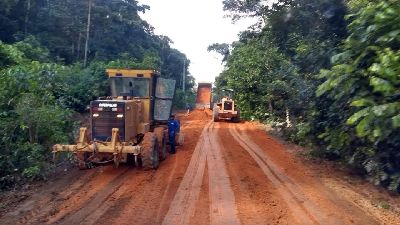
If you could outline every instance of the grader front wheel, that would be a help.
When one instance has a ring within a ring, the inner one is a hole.
[[[87,152],[77,152],[75,153],[75,157],[76,163],[77,165],[80,170],[88,169],[89,168],[87,160],[89,157]]]
[[[153,133],[146,133],[141,144],[143,148],[143,150],[141,153],[141,160],[143,169],[148,170],[153,169],[157,169],[159,165],[159,154],[157,138],[155,134]]]

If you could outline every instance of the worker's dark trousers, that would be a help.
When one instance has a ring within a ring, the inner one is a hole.
[[[176,152],[176,148],[175,137],[175,133],[171,133],[170,135],[169,133],[169,140],[171,148],[170,153],[175,154]]]

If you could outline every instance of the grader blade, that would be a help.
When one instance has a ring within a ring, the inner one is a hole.
[[[87,128],[81,128],[80,131],[79,142],[75,145],[65,145],[57,144],[53,146],[53,153],[64,152],[72,152],[76,157],[79,167],[85,167],[82,165],[91,162],[91,159],[96,158],[96,155],[103,154],[107,154],[112,156],[112,160],[117,168],[120,162],[125,158],[128,153],[135,155],[135,162],[137,157],[141,154],[142,150],[142,146],[134,146],[127,143],[119,141],[119,128],[112,128],[112,135],[111,142],[96,142],[98,141],[89,142],[87,136]],[[100,161],[95,163],[101,163]]]

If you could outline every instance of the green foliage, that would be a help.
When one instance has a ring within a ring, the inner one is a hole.
[[[177,89],[175,93],[173,104],[174,109],[186,109],[186,103],[187,103],[192,107],[190,108],[194,108],[195,104],[196,93],[192,90],[186,90],[185,93],[181,89]]]
[[[108,95],[109,91],[108,78],[105,73],[106,65],[101,62],[93,62],[86,68],[82,69],[80,65],[76,64],[69,67],[65,67],[56,74],[54,78],[56,83],[53,90],[54,94],[57,98],[58,103],[63,106],[74,110],[80,112],[87,110],[87,107],[91,101],[99,97]]]
[[[71,130],[73,124],[67,119],[71,116],[71,111],[61,107],[57,102],[54,93],[54,89],[56,85],[56,75],[63,68],[54,64],[45,64],[37,62],[31,62],[26,58],[22,58],[24,54],[18,50],[13,46],[5,46],[9,49],[14,49],[7,58],[11,58],[15,55],[20,55],[22,59],[18,65],[11,65],[7,68],[0,71],[0,150],[0,188],[10,187],[25,179],[32,179],[43,178],[43,174],[49,166],[47,162],[50,156],[49,148],[56,142],[66,142],[72,139],[68,134]],[[32,50],[32,46],[25,46]]]
[[[216,80],[217,88],[233,88],[236,93],[236,97],[245,117],[271,121],[285,121],[287,108],[295,122],[303,123],[309,111],[313,107],[314,91],[320,82],[315,74],[322,68],[330,68],[330,58],[334,53],[336,47],[346,33],[344,20],[345,6],[338,1],[281,1],[270,8],[263,6],[262,1],[224,1],[226,10],[230,10],[234,14],[238,16],[242,13],[248,13],[254,16],[258,16],[268,21],[261,31],[249,31],[242,33],[240,42],[232,44],[233,49],[227,58],[226,69]],[[215,44],[208,49],[223,53],[224,45]],[[303,26],[307,23],[311,26]]]
[[[48,49],[41,46],[38,40],[33,36],[28,36],[22,41],[17,42],[12,46],[15,46],[18,50],[22,52],[24,56],[28,60],[33,60],[43,62],[49,62],[49,53]]]
[[[223,8],[229,11],[234,20],[244,16],[258,16],[264,23],[260,30],[254,29],[242,33],[240,41],[231,45],[233,48],[226,57],[226,69],[216,80],[217,89],[224,88],[233,88],[236,93],[236,99],[245,117],[281,122],[286,119],[285,110],[289,110],[293,127],[283,130],[284,134],[292,141],[308,146],[313,145],[315,155],[343,160],[355,169],[364,171],[375,184],[380,184],[392,190],[400,191],[399,167],[400,153],[400,76],[400,2],[396,0],[383,0],[377,1],[353,0],[344,2],[340,0],[331,1],[301,0],[280,0],[271,7],[266,6],[261,0],[245,1],[226,0]],[[209,48],[226,55],[220,44]]]
[[[224,43],[221,44],[215,43],[211,45],[206,49],[209,51],[214,51],[222,55],[223,57],[222,62],[228,61],[226,60],[228,59],[230,52],[230,46],[228,44]]]
[[[122,68],[143,69],[150,69],[159,68],[160,66],[161,60],[159,56],[155,54],[149,54],[144,57],[143,61],[140,62],[136,59],[132,57],[128,54],[123,52],[117,60],[109,61],[107,64],[107,68]]]
[[[10,66],[15,65],[19,63],[22,63],[23,59],[23,53],[20,51],[14,46],[9,45],[5,44],[0,41],[0,66],[1,68]]]
[[[394,1],[373,2],[348,17],[353,19],[349,26],[350,35],[344,43],[343,52],[333,58],[336,65],[330,70],[321,72],[322,77],[326,78],[325,82],[319,86],[317,93],[321,97],[325,96],[330,105],[345,105],[340,112],[330,106],[326,113],[333,115],[341,114],[340,119],[326,127],[324,142],[334,150],[341,150],[343,156],[355,167],[364,168],[374,182],[387,186],[391,189],[398,189],[399,179],[392,176],[400,171],[398,164],[400,156],[397,150],[400,146],[400,130],[398,124],[400,105],[399,99],[400,93],[400,80],[398,75],[400,71],[400,40],[398,36],[400,29],[400,20],[397,15],[400,11],[400,5]],[[343,144],[336,138],[337,129],[346,130],[348,143]]]
[[[133,0],[97,0],[92,1],[90,30],[88,42],[88,62],[104,62],[107,66],[120,68],[151,69],[158,70],[166,77],[176,79],[179,88],[182,88],[182,72],[185,61],[186,83],[186,89],[192,88],[195,82],[193,77],[189,74],[188,69],[190,62],[183,53],[170,47],[172,40],[165,36],[154,35],[152,26],[140,18],[139,13],[145,13],[150,7],[143,5]],[[27,8],[26,1],[17,1],[11,0],[0,2],[0,40],[10,44],[15,42],[14,47],[23,53],[25,59],[43,62],[54,62],[69,65],[75,65],[83,62],[86,38],[88,11],[88,1],[75,1],[55,0],[51,1],[31,0],[31,7]],[[1,53],[12,51],[12,49],[7,49],[3,46],[0,50],[0,63],[9,64],[15,64],[19,63],[17,55]],[[12,57],[12,59],[3,59],[4,55]]]

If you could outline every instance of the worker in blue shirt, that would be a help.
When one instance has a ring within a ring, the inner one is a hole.
[[[168,128],[169,140],[171,148],[170,152],[171,154],[175,154],[176,152],[176,148],[175,137],[177,133],[178,133],[180,129],[180,125],[178,121],[175,119],[175,115],[172,114],[169,119],[168,122]]]

